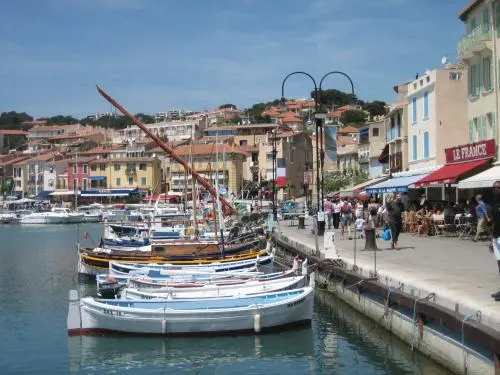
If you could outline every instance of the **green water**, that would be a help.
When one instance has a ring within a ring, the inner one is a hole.
[[[176,339],[115,337],[67,337],[66,324],[68,289],[77,288],[83,293],[95,293],[95,283],[79,283],[76,273],[76,241],[86,231],[97,244],[101,228],[98,224],[77,226],[0,226],[0,374],[248,374],[277,374],[281,375],[318,374],[402,375],[408,374],[443,375],[448,373],[428,359],[410,351],[407,345],[384,331],[325,292],[317,291],[315,317],[311,328],[257,336]]]

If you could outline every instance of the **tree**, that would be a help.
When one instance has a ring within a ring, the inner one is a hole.
[[[269,105],[269,103],[258,103],[253,105],[249,110],[248,108],[248,115],[252,123],[267,123],[271,122],[271,118],[268,116],[263,116],[263,113],[265,110]]]
[[[369,176],[364,172],[357,168],[348,167],[342,171],[325,173],[324,179],[325,193],[332,193],[337,192],[345,188],[354,186],[369,180]]]
[[[371,117],[378,116],[382,116],[387,114],[387,106],[385,102],[376,100],[372,102],[365,102],[362,107],[362,109],[368,112],[369,112]]]
[[[38,119],[43,120],[47,122],[47,125],[63,125],[74,124],[79,123],[79,120],[71,116],[58,115],[50,117],[42,118]]]
[[[224,104],[219,106],[218,109],[232,109],[234,110],[238,108],[235,105],[231,104],[227,103],[229,104]]]
[[[19,113],[14,111],[8,112],[2,112],[0,115],[0,129],[19,129],[22,127],[22,123],[26,121],[32,121],[33,117],[24,112]]]
[[[146,124],[153,123],[155,122],[155,120],[153,116],[142,113],[137,113],[135,116],[142,122]]]
[[[338,108],[338,107],[350,104],[356,104],[360,102],[356,95],[346,93],[339,90],[333,89],[326,90],[322,90],[319,96],[319,104],[328,108]],[[311,93],[311,98],[315,99],[315,93],[313,90]]]
[[[364,111],[360,110],[348,110],[344,112],[343,112],[340,118],[340,122],[345,125],[350,124],[361,125],[365,123],[367,118],[367,114]]]

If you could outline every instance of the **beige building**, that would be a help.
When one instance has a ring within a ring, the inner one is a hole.
[[[380,120],[367,123],[359,129],[358,161],[360,170],[367,174],[371,178],[379,177],[387,172],[386,169],[387,165],[380,162],[379,158],[383,151],[386,144],[386,122],[385,118]]]
[[[500,31],[500,5],[498,1],[472,0],[459,12],[459,19],[465,23],[465,34],[458,43],[458,55],[461,61],[466,67],[468,99],[468,143],[489,139],[495,139],[498,145],[498,124],[499,102],[498,55]]]
[[[459,65],[449,65],[443,68],[425,72],[409,83],[407,91],[408,113],[407,125],[408,143],[408,166],[410,170],[435,167],[445,163],[445,154],[444,149],[468,142],[467,109],[467,87],[463,68]]]
[[[387,161],[389,166],[389,172],[392,173],[404,171],[408,170],[408,119],[408,106],[406,97],[408,88],[408,83],[405,83],[394,86],[394,90],[397,95],[396,103],[389,106],[389,111],[386,117],[386,136],[387,148],[383,154],[388,155]]]

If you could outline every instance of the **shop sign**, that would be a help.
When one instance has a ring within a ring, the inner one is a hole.
[[[445,149],[446,159],[447,164],[477,160],[485,159],[495,157],[496,153],[496,147],[495,140],[491,139],[484,141],[478,142]]]

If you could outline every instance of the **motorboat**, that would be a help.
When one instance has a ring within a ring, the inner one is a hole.
[[[77,212],[83,214],[83,222],[101,222],[103,217],[103,208],[102,204],[94,203],[87,206],[81,206],[77,208]]]
[[[21,216],[20,223],[23,224],[64,224],[81,223],[83,220],[83,214],[76,213],[72,212],[68,208],[60,207],[53,207],[51,211],[33,212],[22,217]]]

